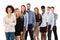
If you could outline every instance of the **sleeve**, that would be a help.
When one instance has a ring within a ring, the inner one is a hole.
[[[52,15],[52,19],[51,28],[52,29],[54,25],[54,15]]]
[[[14,18],[12,19],[13,21],[9,23],[9,25],[14,26],[16,25],[16,17],[15,16],[11,16]]]
[[[34,12],[33,13],[33,26],[35,29],[36,25],[36,18]]]
[[[4,17],[3,22],[4,26],[9,26],[9,25],[6,21],[6,17]]]
[[[39,17],[41,18],[39,19],[40,21],[39,25],[41,25],[42,21],[42,16],[40,15]]]
[[[28,25],[28,14],[27,12],[24,16],[24,27],[26,27],[27,29]]]

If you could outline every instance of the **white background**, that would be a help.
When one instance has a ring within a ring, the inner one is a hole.
[[[16,8],[19,8],[20,10],[20,6],[23,4],[26,5],[27,3],[31,3],[31,9],[33,12],[34,7],[38,7],[40,10],[41,5],[45,5],[46,7],[49,6],[54,6],[55,7],[55,11],[58,15],[57,23],[57,27],[58,39],[60,40],[60,36],[59,38],[60,34],[60,9],[59,11],[60,7],[60,6],[59,2],[60,4],[59,0],[0,0],[0,40],[5,40],[6,39],[5,36],[4,27],[6,26],[3,26],[3,19],[6,14],[5,9],[7,5],[13,5],[15,9]],[[52,32],[52,40],[54,40],[54,36]],[[29,39],[30,40],[30,39],[29,35],[27,39]],[[40,12],[41,14],[41,9]]]

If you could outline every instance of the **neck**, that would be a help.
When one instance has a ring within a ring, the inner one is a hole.
[[[9,19],[11,16],[11,14],[8,14]]]
[[[31,10],[26,10],[29,11]]]

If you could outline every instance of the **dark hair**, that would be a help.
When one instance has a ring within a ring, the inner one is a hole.
[[[41,9],[45,9],[45,6],[41,6]]]
[[[8,11],[8,8],[11,8],[13,14],[14,11],[14,7],[12,5],[8,5],[6,8],[6,13],[8,13],[7,9]]]
[[[25,7],[24,13],[23,14],[27,13],[26,12],[26,8],[25,5],[20,6],[23,7]],[[22,14],[22,11],[21,12]]]
[[[52,8],[48,6],[47,8]]]
[[[53,6],[51,8],[55,9]]]
[[[29,3],[27,3],[27,5],[32,5]]]

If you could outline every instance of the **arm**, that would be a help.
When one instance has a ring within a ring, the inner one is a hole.
[[[39,25],[41,25],[42,21],[42,16],[40,14],[39,18],[40,17],[39,21],[40,19]]]
[[[27,29],[28,25],[28,14],[27,12],[24,16],[24,27],[26,27]]]
[[[36,25],[36,20],[34,12],[33,14],[33,26],[35,29]]]
[[[6,22],[6,18],[5,16],[3,20],[4,26],[9,26],[9,22]]]
[[[14,15],[12,20],[14,20],[8,24],[11,26],[15,26],[16,24],[16,17]]]
[[[51,28],[51,31],[54,25],[54,15],[52,15],[52,19]]]

